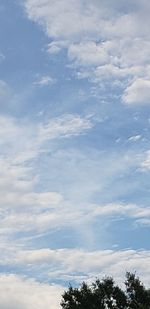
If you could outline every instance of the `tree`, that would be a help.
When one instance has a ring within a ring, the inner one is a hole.
[[[141,309],[145,309],[150,308],[150,291],[145,289],[144,285],[140,282],[139,278],[134,275],[136,274],[126,273],[126,281],[125,281],[127,297],[129,306],[129,308],[135,309],[139,308]]]
[[[150,292],[144,286],[136,275],[131,273],[126,273],[125,290],[122,290],[120,287],[116,285],[112,277],[107,277],[100,280],[98,279],[90,285],[84,282],[82,283],[80,288],[74,288],[70,285],[68,289],[62,296],[62,300],[61,305],[63,309],[130,309],[128,308],[135,309],[150,309]]]

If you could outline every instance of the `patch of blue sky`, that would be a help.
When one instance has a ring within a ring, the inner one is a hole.
[[[108,226],[109,233],[114,236],[112,236],[114,244],[116,243],[118,245],[118,249],[125,249],[129,248],[135,250],[141,249],[149,250],[149,244],[148,244],[146,235],[148,235],[149,230],[149,226],[140,226],[138,223],[136,224],[133,219],[125,218],[121,218],[120,216],[120,219],[112,221],[112,224]]]
[[[34,73],[40,68],[43,61],[42,52],[42,48],[46,41],[45,37],[42,35],[42,31],[36,27],[34,23],[28,22],[23,12],[19,6],[13,2],[8,1],[4,6],[4,11],[1,18],[1,29],[2,51],[5,55],[6,59],[2,65],[2,72],[7,79],[7,81],[12,82],[12,86],[17,87],[17,83],[21,87],[29,81],[31,81],[32,75]],[[4,30],[5,25],[5,32]]]

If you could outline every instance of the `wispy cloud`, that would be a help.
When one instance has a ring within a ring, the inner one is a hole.
[[[138,135],[134,135],[128,138],[128,141],[133,142],[139,141],[142,137],[139,133]]]
[[[145,154],[145,158],[144,158],[142,163],[141,164],[141,168],[146,171],[146,170],[149,171],[150,169],[150,150],[148,150]]]
[[[49,147],[49,142],[46,146],[47,141],[56,140],[60,138],[67,138],[80,135],[81,134],[92,128],[93,124],[89,118],[85,118],[75,115],[64,115],[61,117],[56,119],[52,119],[45,123],[37,123],[29,125],[25,124],[20,124],[15,118],[3,116],[0,117],[0,128],[1,142],[0,164],[1,168],[0,173],[1,178],[0,182],[1,202],[1,221],[2,225],[1,236],[6,235],[9,237],[14,233],[31,231],[43,231],[60,226],[62,219],[62,214],[63,212],[65,217],[62,226],[72,217],[71,213],[64,209],[63,196],[58,192],[47,190],[42,191],[38,189],[39,178],[38,175],[37,164],[34,168],[34,160],[36,159],[46,152]]]
[[[39,139],[42,141],[49,139],[52,139],[62,137],[67,137],[74,136],[82,134],[93,127],[94,124],[92,124],[92,119],[91,119],[87,117],[83,118],[77,115],[63,115],[62,117],[54,119],[48,122],[43,125],[43,123],[39,128]]]
[[[47,86],[52,86],[57,83],[57,80],[54,78],[48,75],[44,75],[46,76],[43,76],[37,79],[34,83],[34,85],[38,85],[42,87]]]

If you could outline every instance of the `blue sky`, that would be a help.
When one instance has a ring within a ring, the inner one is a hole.
[[[70,283],[77,285],[84,280],[91,281],[97,276],[113,275],[117,282],[122,282],[126,271],[136,271],[146,284],[150,284],[149,275],[150,250],[148,237],[150,222],[149,193],[150,173],[150,147],[149,140],[150,118],[150,50],[149,17],[150,5],[148,0],[117,1],[77,0],[1,0],[0,9],[0,163],[0,214],[1,226],[0,291],[3,296],[0,301],[0,308],[7,309],[51,308],[58,309],[62,291]]]

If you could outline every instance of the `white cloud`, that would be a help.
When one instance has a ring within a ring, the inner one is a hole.
[[[39,128],[39,139],[42,141],[49,139],[52,139],[62,137],[67,137],[79,135],[85,132],[93,127],[92,120],[87,117],[83,118],[77,115],[71,115],[67,114],[69,115],[63,115],[62,117],[53,119],[47,123],[43,125],[43,123]]]
[[[8,265],[16,263],[19,267],[21,265],[32,272],[32,267],[39,277],[39,271],[42,277],[46,271],[46,280],[60,280],[65,281],[66,284],[73,280],[78,284],[85,280],[90,282],[97,277],[101,278],[106,275],[113,276],[116,282],[120,284],[124,282],[125,271],[136,272],[145,285],[150,286],[150,274],[149,270],[150,256],[150,252],[145,250],[132,250],[128,249],[124,250],[108,250],[86,251],[79,249],[61,249],[53,250],[46,248],[45,249],[29,250],[20,250],[15,253],[15,258],[13,258],[7,250],[7,259],[9,263]],[[60,308],[61,296],[64,290],[64,287],[55,284],[51,285],[39,282],[34,279],[28,279],[12,274],[0,274],[0,292],[1,296],[0,301],[0,308],[7,309],[28,309],[33,308],[48,309],[46,308],[56,309]],[[1,255],[0,263],[5,263]]]
[[[137,79],[130,85],[129,85],[125,91],[123,98],[124,102],[127,104],[131,105],[138,104],[136,105],[146,104],[150,104],[150,80],[146,80],[139,78],[141,79]]]
[[[56,79],[51,77],[52,76],[45,75],[47,76],[43,76],[40,78],[35,82],[34,83],[35,85],[44,86],[51,86],[55,84],[56,84]]]
[[[94,279],[97,277],[102,277],[106,275],[111,275],[119,282],[123,282],[125,273],[127,270],[132,272],[136,271],[141,278],[146,284],[150,284],[150,280],[149,278],[150,272],[148,271],[149,267],[148,266],[150,262],[150,251],[142,250],[133,250],[129,249],[121,250],[99,250],[91,251],[79,249],[60,249],[54,250],[47,248],[42,249],[28,250],[17,250],[14,256],[7,252],[7,256],[11,257],[8,262],[8,266],[11,262],[13,266],[14,264],[21,265],[32,271],[32,267],[36,270],[37,276],[40,269],[41,274],[39,275],[43,276],[43,273],[47,272],[46,277],[49,277],[50,280],[65,280],[67,285],[68,280],[74,280],[78,283],[83,280]],[[2,266],[4,261],[1,256]]]
[[[58,54],[63,48],[67,48],[69,43],[70,42],[64,41],[52,41],[52,42],[48,44],[47,52],[50,54]]]
[[[41,210],[46,208],[46,209],[54,207],[55,205],[59,205],[62,201],[62,196],[59,194],[55,192],[38,192],[40,193],[34,192],[24,192],[24,187],[22,186],[20,186],[20,192],[18,187],[17,189],[17,192],[10,192],[5,196],[3,196],[0,198],[1,206],[2,207],[6,209],[11,207],[9,206],[16,208],[16,209],[21,207],[19,206],[25,207],[31,211],[31,210],[36,209]]]
[[[135,0],[130,3],[122,4],[118,1],[116,2],[100,1],[67,0],[59,1],[25,0],[25,7],[29,18],[35,21],[42,26],[48,36],[52,41],[49,45],[48,49],[50,53],[57,53],[65,47],[68,51],[68,57],[77,71],[77,77],[88,78],[93,82],[100,84],[105,83],[106,79],[110,80],[115,78],[117,80],[124,79],[124,85],[120,86],[123,92],[123,99],[126,104],[149,104],[149,100],[150,96],[149,91],[150,65],[149,55],[150,51],[150,45],[149,40],[150,36],[148,31],[150,24],[148,16],[148,12],[150,8],[147,1]]]
[[[150,208],[142,205],[119,203],[102,203],[101,200],[118,200],[140,184],[129,180],[124,187],[123,176],[127,177],[131,167],[133,172],[141,165],[142,154],[133,152],[105,152],[87,148],[83,151],[76,151],[77,137],[88,132],[94,125],[93,116],[80,116],[76,114],[63,114],[56,118],[46,118],[45,122],[23,123],[12,117],[0,116],[0,123],[0,221],[1,255],[0,262],[3,266],[16,267],[23,272],[31,270],[37,277],[39,273],[50,280],[77,280],[90,279],[98,275],[111,274],[121,281],[126,270],[137,270],[144,280],[149,283],[149,270],[150,251],[125,250],[121,251],[107,250],[91,251],[62,249],[54,250],[48,248],[32,249],[32,237],[45,237],[46,233],[56,232],[63,233],[65,229],[81,232],[86,248],[86,237],[90,244],[89,238],[94,222],[98,219],[109,224],[114,219],[130,218],[138,225],[150,225]],[[139,0],[134,1],[129,10],[126,4],[119,1],[75,0],[24,0],[29,18],[40,24],[44,29],[50,39],[47,49],[50,54],[56,54],[66,48],[69,62],[76,71],[79,78],[85,77],[97,84],[102,86],[110,80],[123,91],[123,103],[130,105],[150,103],[150,65],[149,54],[150,48],[149,37],[149,4]],[[63,287],[51,286],[22,278],[14,275],[0,275],[0,307],[4,309],[22,309],[37,308],[44,309],[50,307],[59,308],[58,302]],[[49,75],[37,76],[36,86],[50,86],[57,81]],[[9,92],[8,86],[4,81],[0,81],[0,103],[3,103]],[[142,165],[142,169],[150,169],[150,155],[148,151]],[[135,142],[141,139],[141,134],[129,137],[129,141]],[[99,203],[91,204],[93,200],[100,198]],[[103,225],[101,226],[102,233],[99,237],[103,238]],[[69,144],[69,140],[75,138],[73,142]]]
[[[140,226],[143,222],[144,225],[144,220],[150,218],[150,207],[142,207],[132,204],[127,205],[119,204],[97,205],[87,205],[81,206],[76,209],[75,208],[72,201],[68,203],[61,201],[61,197],[52,197],[52,191],[46,194],[52,198],[45,201],[44,198],[40,201],[38,200],[43,194],[37,194],[37,199],[33,201],[27,200],[28,196],[22,196],[17,202],[18,196],[16,196],[16,202],[15,208],[12,209],[13,204],[15,201],[11,200],[12,196],[8,194],[10,199],[6,199],[7,207],[2,213],[1,224],[1,235],[7,235],[9,239],[9,237],[14,234],[18,232],[22,232],[26,233],[30,231],[30,232],[38,234],[56,229],[56,228],[69,227],[76,229],[81,229],[78,227],[83,225],[85,226],[91,224],[96,220],[102,218],[109,223],[109,218],[120,218],[127,217],[131,218],[138,224],[140,219]],[[86,227],[84,233],[86,236]],[[5,210],[9,210],[9,213]]]
[[[137,135],[135,135],[128,138],[128,141],[135,142],[141,139],[143,137],[139,134]]]
[[[0,143],[1,147],[0,156],[0,187],[1,221],[2,226],[1,235],[9,236],[19,231],[36,231],[40,232],[57,227],[62,224],[63,225],[72,218],[72,213],[64,210],[64,203],[62,194],[58,192],[43,189],[39,191],[38,185],[39,183],[38,170],[36,167],[36,174],[34,170],[34,159],[37,159],[41,154],[45,153],[50,146],[49,141],[53,139],[73,137],[81,134],[92,127],[92,123],[89,117],[83,118],[77,115],[63,115],[61,117],[49,120],[45,123],[26,124],[21,124],[15,119],[11,117],[1,116],[0,119]],[[62,214],[64,214],[64,220],[62,220]]]
[[[36,308],[45,309],[49,308],[52,309],[60,309],[60,301],[63,290],[62,286],[43,284],[45,283],[39,283],[31,279],[29,280],[20,277],[16,275],[0,275],[0,292],[1,296],[0,301],[0,308],[7,309],[38,309]]]
[[[7,156],[5,162],[9,163],[9,158],[16,164],[20,163],[33,158],[39,155],[40,150],[43,146],[43,143],[47,140],[62,138],[66,138],[70,136],[76,136],[81,134],[92,128],[94,124],[90,118],[91,117],[82,117],[78,115],[68,114],[64,114],[57,118],[48,119],[44,122],[38,122],[34,124],[28,123],[20,124],[15,118],[6,116],[0,116],[0,133],[1,159],[5,153]]]
[[[92,66],[103,65],[107,63],[108,63],[109,59],[108,49],[109,50],[111,51],[112,47],[111,45],[114,43],[110,42],[106,42],[98,44],[95,43],[97,42],[90,41],[88,42],[83,42],[78,44],[74,44],[70,45],[68,51],[68,55],[71,60],[75,60],[76,64],[84,66]]]
[[[38,22],[44,27],[49,36],[59,40],[60,38],[64,40],[73,38],[78,40],[79,36],[83,37],[83,33],[88,35],[95,33],[96,26],[98,26],[98,31],[100,27],[99,24],[99,11],[97,11],[95,5],[92,5],[92,3],[88,2],[86,4],[82,1],[77,0],[77,1],[73,0],[53,1],[44,1],[44,2],[40,0],[36,1],[32,0],[28,0],[25,4],[26,8],[29,18],[30,18]]]
[[[95,216],[116,215],[123,215],[136,218],[141,217],[146,217],[150,215],[150,208],[148,207],[146,208],[142,207],[132,204],[117,204],[113,203],[115,204],[111,204],[99,206],[95,207],[95,209],[93,212]]]
[[[8,117],[0,117],[1,152],[0,155],[0,189],[1,219],[1,238],[5,237],[9,239],[15,237],[17,232],[27,233],[31,232],[35,236],[58,228],[69,227],[76,229],[79,225],[93,223],[98,216],[105,219],[116,216],[132,217],[134,221],[149,218],[149,209],[141,206],[115,203],[111,204],[90,205],[89,201],[94,192],[103,193],[103,196],[108,195],[107,190],[120,174],[126,172],[131,166],[135,167],[139,165],[139,156],[127,155],[120,156],[111,154],[103,157],[100,153],[83,153],[74,149],[63,150],[55,147],[54,154],[49,141],[76,136],[81,134],[93,126],[91,117],[80,117],[77,115],[63,115],[61,117],[49,120],[45,123],[36,123],[31,125],[19,124],[15,119]],[[47,188],[43,187],[40,190],[41,185],[40,172],[36,163],[34,166],[34,160],[40,158],[41,155],[50,151],[51,148],[51,159],[47,161],[46,176],[49,180]],[[118,199],[118,185],[117,192],[113,189],[113,194],[109,189],[109,193],[114,199],[115,193]],[[123,190],[128,190],[128,186],[124,188],[119,187],[119,195]],[[54,189],[55,176],[57,180],[57,187]],[[61,189],[61,193],[56,191],[59,186]],[[63,183],[59,184],[60,179],[63,179]],[[51,174],[53,177],[51,181]]]

